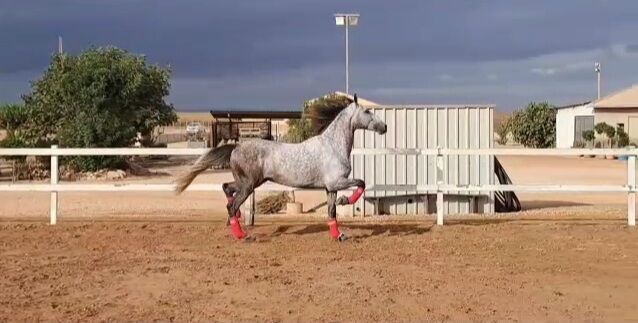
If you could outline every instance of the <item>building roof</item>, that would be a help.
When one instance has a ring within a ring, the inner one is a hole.
[[[243,111],[215,110],[211,110],[210,113],[211,116],[216,119],[228,119],[232,118],[243,119],[300,119],[302,114],[301,111]]]
[[[572,108],[586,105],[591,103],[593,101],[588,101],[584,102],[573,104],[562,106],[557,106],[553,108],[557,110],[560,109]]]
[[[598,100],[594,102],[594,108],[638,108],[638,84],[637,84],[630,87],[611,94]]]

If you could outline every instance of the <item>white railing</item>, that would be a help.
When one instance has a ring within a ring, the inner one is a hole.
[[[638,149],[440,149],[354,149],[352,153],[356,155],[384,155],[388,154],[437,156],[437,168],[442,174],[444,166],[444,156],[453,155],[492,155],[545,156],[622,155],[627,156],[627,185],[467,185],[461,186],[444,183],[442,179],[435,179],[436,185],[378,185],[367,187],[366,191],[405,190],[414,191],[418,193],[437,192],[437,225],[443,225],[443,198],[445,193],[471,191],[487,192],[502,191],[551,192],[610,192],[627,193],[628,218],[628,226],[635,226],[636,218],[636,159]],[[0,156],[51,156],[50,184],[0,184],[0,192],[51,192],[50,223],[54,225],[57,221],[58,207],[58,193],[71,191],[88,192],[100,192],[141,191],[168,192],[174,190],[174,184],[140,184],[122,183],[100,184],[59,184],[58,167],[58,156],[125,156],[129,155],[148,156],[159,155],[176,156],[201,155],[209,149],[159,148],[59,148],[53,146],[49,148],[34,148],[0,149]],[[193,184],[186,189],[192,191],[222,191],[221,184]],[[300,189],[274,184],[267,184],[258,188],[257,191],[295,191]],[[253,209],[246,218],[247,224],[252,225],[254,221],[254,194],[252,203]]]

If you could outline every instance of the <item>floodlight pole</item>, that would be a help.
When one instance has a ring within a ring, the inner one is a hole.
[[[346,85],[345,90],[346,94],[349,94],[349,20],[346,16],[345,23],[345,49],[346,61],[345,66],[346,72],[345,70],[346,81]]]
[[[349,94],[349,76],[350,72],[349,71],[349,28],[351,25],[355,27],[358,23],[359,14],[347,14],[339,13],[334,15],[336,19],[336,24],[339,25],[343,24],[345,28],[345,57],[346,55],[345,72],[346,83],[345,90],[346,94]]]

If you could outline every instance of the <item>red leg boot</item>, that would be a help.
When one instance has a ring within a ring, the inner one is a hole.
[[[332,238],[339,241],[343,241],[347,239],[346,238],[345,234],[341,233],[338,227],[338,223],[337,223],[336,219],[328,222],[328,225],[330,229],[330,234]]]
[[[239,240],[243,239],[246,235],[245,231],[242,229],[240,221],[240,217],[241,213],[238,211],[236,216],[231,218],[230,220],[231,230],[232,234]]]

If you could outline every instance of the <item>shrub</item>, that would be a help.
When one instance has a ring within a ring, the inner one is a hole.
[[[501,145],[506,145],[508,141],[507,137],[510,131],[510,125],[511,119],[509,118],[505,118],[501,123],[497,125],[496,129],[497,135],[498,133],[499,138],[496,142]]]
[[[594,130],[586,130],[588,131],[584,131],[582,134],[583,139],[587,142],[593,142],[594,138],[595,140],[595,135]]]
[[[511,130],[515,140],[526,147],[539,148],[549,148],[554,146],[556,131],[555,121],[556,115],[555,110],[547,103],[536,103],[532,102],[524,109],[515,113],[512,119]]]
[[[324,109],[338,107],[345,107],[351,102],[347,97],[334,94],[330,94],[319,98],[305,101],[304,104],[302,118],[297,120],[292,119],[288,120],[289,129],[287,134],[283,137],[283,141],[293,143],[301,142],[319,133],[322,129],[313,129],[313,125],[307,117],[308,111],[314,109]],[[319,121],[320,126],[324,124]]]
[[[625,147],[627,147],[629,144],[629,139],[628,135],[622,128],[618,127],[616,131],[617,139],[618,146],[622,148]]]
[[[586,142],[579,140],[577,142],[576,140],[573,146],[573,148],[585,148],[586,146]]]
[[[26,123],[28,114],[24,105],[20,104],[7,104],[3,105],[0,105],[0,129],[6,129],[8,136],[12,136],[15,134],[16,130],[23,126]]]

